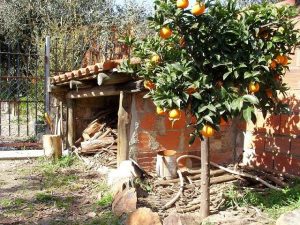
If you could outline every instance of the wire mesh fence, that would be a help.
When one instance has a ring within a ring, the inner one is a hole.
[[[42,48],[37,45],[33,45],[25,47],[21,47],[17,44],[13,46],[4,43],[0,43],[0,140],[3,142],[11,140],[24,139],[34,140],[38,134],[44,132],[44,122],[43,117],[44,107],[44,68],[43,61]]]

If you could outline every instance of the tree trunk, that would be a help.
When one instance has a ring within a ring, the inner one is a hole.
[[[203,219],[210,215],[209,214],[210,196],[211,195],[209,195],[210,181],[210,161],[209,142],[209,138],[204,137],[204,139],[201,143],[201,216]]]

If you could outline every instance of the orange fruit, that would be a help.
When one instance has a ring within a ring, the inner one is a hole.
[[[249,92],[255,93],[259,91],[260,87],[259,83],[255,82],[251,82],[248,87]]]
[[[191,95],[196,92],[197,92],[197,89],[193,86],[188,87],[186,90],[185,88],[185,93],[189,94],[190,95]]]
[[[269,66],[271,69],[276,69],[277,66],[277,62],[274,60],[272,60]]]
[[[169,119],[172,120],[176,120],[180,119],[181,115],[181,111],[178,109],[173,109],[169,111]]]
[[[287,56],[283,55],[278,55],[276,58],[277,63],[285,66],[286,65],[288,64],[288,60]]]
[[[184,48],[186,44],[184,37],[181,37],[179,41],[179,46],[182,48]]]
[[[151,58],[151,62],[155,63],[156,64],[160,62],[160,56],[158,55],[153,55]]]
[[[223,126],[227,125],[228,123],[222,116],[220,119],[220,125]]]
[[[205,11],[205,4],[201,2],[200,4],[200,2],[196,2],[193,7],[191,11],[192,14],[196,16],[198,16],[204,13]]]
[[[214,135],[214,129],[209,125],[204,125],[204,126],[201,131],[201,134],[205,137],[210,137]]]
[[[149,80],[145,80],[144,83],[144,87],[149,90],[153,90],[155,88],[155,84],[153,82]]]
[[[160,33],[160,37],[163,39],[168,39],[172,34],[172,30],[171,29],[167,27],[163,27],[162,29],[161,27]]]
[[[156,113],[159,115],[165,115],[166,113],[163,108],[159,107],[156,107]]]
[[[266,89],[266,94],[268,98],[272,98],[273,94],[271,89]]]
[[[177,6],[177,8],[184,9],[188,7],[189,3],[189,1],[187,0],[177,0],[177,4],[176,2]]]

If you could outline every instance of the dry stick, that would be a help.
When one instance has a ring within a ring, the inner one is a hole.
[[[224,167],[212,162],[210,162],[210,164],[220,169],[222,169],[227,172],[230,173],[241,176],[250,178],[258,181],[268,187],[275,190],[281,191],[282,189],[272,185],[267,182],[256,176],[254,176],[250,174],[242,172],[232,170]]]
[[[174,198],[173,198],[163,206],[163,209],[167,209],[168,208],[177,201],[177,200],[181,195],[183,191],[183,179],[182,174],[180,170],[177,170],[178,176],[179,174],[180,184],[180,188],[178,192]]]
[[[166,180],[160,180],[155,182],[155,185],[171,185],[172,183],[176,183],[180,181],[179,177],[174,179]],[[210,172],[211,177],[217,176],[225,174],[225,171],[223,170],[215,170]],[[200,179],[201,175],[199,172],[198,174],[197,174],[193,176],[189,176],[191,180],[195,180]]]
[[[258,169],[252,167],[246,166],[243,167],[246,168],[248,170],[255,170],[253,171],[257,172],[261,174],[271,181],[278,185],[282,187],[288,187],[288,184],[285,182],[279,179],[273,175],[271,175],[265,172],[266,171],[261,171]]]
[[[256,176],[254,176],[250,174],[242,172],[232,170],[224,167],[212,162],[210,162],[210,164],[229,173],[230,173],[241,176],[250,178],[256,180],[260,182],[266,186],[272,189],[280,191],[283,189],[274,186],[265,181],[260,178]],[[181,159],[186,158],[192,158],[196,159],[201,160],[201,158],[197,156],[191,155],[184,155],[177,158],[177,164]]]

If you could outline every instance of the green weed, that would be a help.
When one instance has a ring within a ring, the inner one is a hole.
[[[263,211],[267,213],[270,217],[275,219],[279,217],[283,213],[300,207],[300,185],[299,183],[294,186],[286,189],[282,191],[270,190],[264,193],[260,193],[249,190],[242,192],[232,187],[226,194],[227,202],[227,206],[247,206],[251,205],[259,208]]]
[[[74,199],[73,197],[64,197],[64,198],[57,196],[51,195],[53,194],[43,193],[37,193],[36,196],[36,201],[40,203],[49,204],[54,204],[57,208],[61,209],[62,208],[69,208],[72,203],[73,203]]]
[[[98,202],[97,200],[97,205],[104,207],[107,207],[111,205],[113,200],[113,197],[111,193],[106,193]]]
[[[104,213],[99,217],[93,220],[92,222],[88,223],[88,225],[109,225],[107,224],[112,225],[121,225],[121,221],[114,215],[110,212],[105,212],[107,213]]]
[[[4,198],[6,199],[1,199],[0,202],[0,206],[5,207],[19,207],[27,202],[26,201],[26,200],[21,198],[9,199],[8,199]]]

